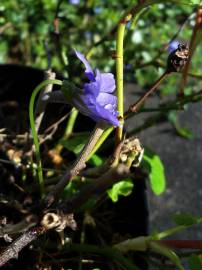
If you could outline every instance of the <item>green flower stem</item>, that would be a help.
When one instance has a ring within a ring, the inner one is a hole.
[[[108,247],[102,247],[93,245],[85,244],[71,244],[69,245],[65,245],[64,249],[65,253],[69,251],[70,252],[79,252],[95,254],[99,254],[114,261],[115,262],[119,263],[122,267],[123,269],[132,270],[140,270],[137,266],[133,264],[130,260],[122,255],[119,251],[114,248]]]
[[[156,242],[152,242],[152,240],[149,244],[149,250],[153,252],[157,253],[166,257],[170,259],[174,264],[175,265],[176,265],[179,270],[185,270],[185,269],[181,263],[180,259],[174,251],[173,251],[169,248],[163,245]]]
[[[125,28],[127,23],[131,18],[131,15],[127,15],[123,20],[122,19],[118,26],[116,42],[116,78],[117,96],[118,100],[117,104],[117,108],[119,113],[119,116],[121,120],[121,124],[120,127],[117,128],[117,135],[116,133],[117,138],[117,142],[120,142],[122,138],[123,130],[123,122],[124,104],[123,85],[123,45]]]
[[[157,234],[156,234],[154,238],[157,240],[161,240],[163,238],[170,236],[174,234],[182,231],[186,229],[187,228],[189,227],[184,225],[179,225],[181,226],[174,227],[164,231]]]
[[[191,224],[189,225],[180,225],[169,229],[159,233],[155,235],[154,240],[160,240],[166,237],[170,236],[174,234],[182,231],[189,228],[190,227],[194,225],[195,224]],[[201,224],[202,222],[202,218],[200,218],[198,219],[196,224]]]
[[[37,99],[37,100],[35,108],[34,114],[36,118],[35,121],[35,125],[37,133],[38,133],[39,130],[42,122],[43,120],[44,115],[46,107],[47,104],[42,101],[42,96],[48,93],[52,92],[53,85],[51,84],[45,86],[44,91],[41,91]],[[56,75],[57,74],[50,69],[46,71],[45,70],[44,79],[45,80],[51,80],[55,79]]]
[[[67,140],[71,135],[72,134],[76,119],[78,115],[78,111],[79,112],[76,108],[73,108],[70,113],[70,114],[67,124],[66,129],[63,135],[62,140]],[[59,143],[58,143],[55,148],[55,152],[58,154],[60,154],[63,148],[63,145]]]
[[[37,94],[46,86],[49,84],[51,84],[62,85],[62,81],[58,80],[45,80],[36,87],[32,93],[29,105],[29,113],[30,125],[33,137],[34,144],[35,148],[36,157],[37,165],[37,171],[38,175],[39,183],[41,194],[42,197],[44,193],[44,183],[42,169],[42,165],[40,155],[40,149],[37,132],[36,130],[34,116],[34,105]]]
[[[68,120],[67,126],[65,131],[64,138],[67,139],[72,133],[75,123],[76,119],[78,115],[78,110],[75,108],[73,108],[70,114],[70,116]]]
[[[98,140],[90,154],[88,155],[87,160],[89,160],[96,152],[101,146],[103,143],[111,133],[114,129],[114,127],[112,126],[110,127],[108,127],[103,133]]]
[[[184,270],[179,258],[171,249],[166,246],[162,244],[157,241],[153,241],[151,236],[145,236],[147,237],[141,236],[136,238],[126,240],[118,244],[114,245],[114,247],[122,253],[127,253],[130,251],[146,251],[146,250],[154,252],[158,254],[160,254],[170,259],[180,270]]]
[[[116,44],[116,76],[117,94],[118,101],[117,108],[120,116],[123,116],[123,44],[125,28],[125,23],[120,23],[118,28]]]

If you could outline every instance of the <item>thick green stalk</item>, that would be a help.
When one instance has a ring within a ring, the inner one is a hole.
[[[29,113],[30,125],[33,137],[34,144],[35,148],[37,165],[37,171],[38,175],[39,183],[41,194],[42,197],[44,193],[44,183],[42,169],[42,165],[40,155],[40,149],[37,132],[36,130],[34,116],[34,105],[37,94],[47,85],[50,84],[62,85],[62,81],[58,80],[45,80],[36,87],[32,93],[29,105]]]
[[[118,101],[117,102],[117,107],[119,115],[121,121],[121,125],[117,129],[116,138],[117,136],[117,143],[119,143],[121,141],[123,132],[123,122],[124,104],[123,85],[123,49],[124,35],[125,29],[127,22],[131,19],[131,15],[129,15],[121,21],[118,26],[117,32],[116,45],[116,79],[117,97]]]
[[[123,116],[123,44],[125,28],[125,23],[120,23],[118,29],[117,33],[116,48],[116,78],[117,96],[118,99],[117,108],[120,116]]]

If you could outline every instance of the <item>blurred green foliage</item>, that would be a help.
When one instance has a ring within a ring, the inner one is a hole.
[[[78,4],[72,4],[72,1],[65,0],[61,1],[53,0],[1,0],[0,7],[0,63],[16,63],[44,69],[50,65],[50,59],[53,68],[65,76],[77,73],[77,67],[73,67],[70,54],[73,47],[85,54],[89,53],[92,59],[92,66],[97,66],[104,71],[115,70],[115,62],[112,57],[115,46],[115,35],[107,36],[109,32],[116,24],[125,10],[135,4],[138,1],[123,0],[125,1],[87,0],[89,1],[80,0]],[[199,4],[200,1],[191,1],[185,0],[183,5],[175,4],[165,0],[161,3],[145,9],[137,20],[128,24],[125,42],[125,53],[124,57],[125,67],[125,81],[134,81],[143,86],[150,84],[161,74],[166,64],[167,52],[158,54],[163,48],[172,38],[184,21],[189,17],[181,32],[177,38],[182,41],[189,41],[194,22],[193,16],[189,16],[194,12],[195,7],[190,4]],[[178,86],[178,79],[180,76],[178,74],[169,78],[162,84],[161,89],[163,94],[175,93]],[[200,66],[200,62],[201,48],[198,48],[193,61],[193,72],[197,71]],[[106,36],[105,40],[101,45],[94,47],[94,44]],[[58,21],[58,27],[54,26]],[[189,83],[193,85],[192,79]],[[194,84],[195,89],[198,84]]]

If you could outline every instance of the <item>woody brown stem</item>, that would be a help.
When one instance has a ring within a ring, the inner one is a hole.
[[[20,251],[26,246],[36,239],[37,239],[37,237],[45,231],[44,228],[40,227],[35,227],[31,229],[24,233],[19,237],[0,254],[0,267],[1,267],[11,259],[13,258],[17,258]]]
[[[146,100],[149,95],[152,94],[165,78],[167,76],[171,73],[166,70],[160,77],[146,93],[137,100],[134,104],[130,106],[128,110],[124,113],[124,117],[125,119],[128,118],[131,113],[136,113],[142,106]]]
[[[190,47],[190,51],[189,56],[184,68],[181,81],[181,86],[179,90],[179,96],[182,97],[184,96],[184,89],[187,83],[189,73],[188,72],[190,67],[191,61],[192,58],[198,44],[197,45],[196,40],[202,25],[202,8],[200,8],[196,13],[196,19],[195,24],[193,29],[189,47]]]
[[[78,175],[81,170],[85,168],[87,159],[95,145],[102,134],[106,126],[106,124],[101,122],[96,124],[95,128],[90,137],[89,140],[84,147],[79,156],[72,166],[68,169],[64,176],[61,179],[55,186],[52,191],[47,196],[45,200],[45,206],[48,207],[57,199],[65,187],[74,177]]]

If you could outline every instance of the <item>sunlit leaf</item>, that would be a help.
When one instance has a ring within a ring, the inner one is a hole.
[[[119,198],[119,196],[126,196],[130,195],[134,186],[134,185],[131,179],[128,179],[121,181],[113,185],[113,187],[107,191],[109,197],[110,197],[113,202],[117,202]]]
[[[144,155],[143,158],[143,165],[147,170],[149,175],[150,183],[151,188],[153,192],[157,195],[159,195],[165,191],[166,185],[166,181],[163,163],[162,162],[159,156],[150,150],[149,149],[145,149]]]
[[[89,162],[91,162],[89,163],[97,167],[98,166],[102,165],[103,163],[103,161],[101,157],[96,154],[94,154],[91,158]]]

